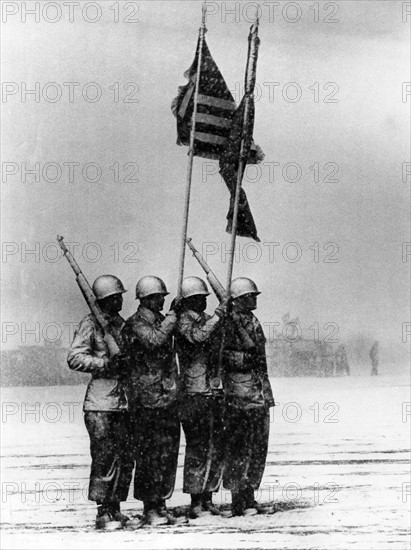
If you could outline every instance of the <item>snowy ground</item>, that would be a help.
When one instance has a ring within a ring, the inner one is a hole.
[[[189,525],[108,533],[96,533],[93,528],[95,513],[94,505],[86,500],[89,468],[88,437],[83,424],[81,407],[85,387],[8,388],[2,391],[2,548],[27,549],[62,548],[66,549],[145,548],[267,548],[271,549],[382,550],[410,548],[410,508],[411,502],[410,457],[411,398],[409,377],[373,377],[272,379],[278,404],[272,415],[269,456],[258,501],[273,501],[276,512],[271,515],[226,519],[213,516],[190,521]],[[176,489],[168,507],[179,510],[188,503],[188,497],[181,492],[184,443],[182,439]],[[141,503],[130,498],[123,509],[134,516],[142,513]],[[224,509],[230,502],[229,492],[221,491],[215,500]]]

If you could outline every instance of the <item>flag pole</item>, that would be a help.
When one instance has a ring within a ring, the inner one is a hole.
[[[233,213],[230,254],[227,278],[226,290],[228,297],[230,294],[230,290],[232,278],[236,239],[238,220],[239,203],[244,169],[246,161],[244,157],[245,141],[245,133],[248,129],[250,105],[250,97],[254,92],[256,68],[259,42],[258,35],[259,17],[257,8],[256,21],[251,28],[249,40],[249,45],[246,68],[245,81],[245,104],[242,129],[242,135],[237,176]]]
[[[207,6],[205,0],[202,5],[202,22],[199,31],[199,43],[197,63],[197,68],[195,85],[193,107],[193,112],[191,122],[190,140],[189,149],[189,156],[187,170],[183,223],[181,235],[181,242],[179,268],[179,272],[177,296],[181,297],[182,282],[184,275],[184,269],[186,245],[188,223],[190,200],[192,176],[193,167],[194,151],[195,132],[197,108],[202,58],[204,38],[206,31],[206,18]]]

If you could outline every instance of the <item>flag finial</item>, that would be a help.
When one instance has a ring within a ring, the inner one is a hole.
[[[261,10],[260,6],[257,4],[255,7],[255,20],[252,24],[250,28],[250,36],[253,34],[258,34],[259,24],[260,20]]]
[[[204,0],[202,4],[202,27],[205,28],[206,24],[207,6],[207,2]]]

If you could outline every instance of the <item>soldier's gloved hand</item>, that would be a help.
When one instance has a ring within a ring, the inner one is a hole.
[[[170,308],[170,311],[174,311],[178,316],[182,311],[183,307],[183,299],[180,297],[175,297],[172,301]]]
[[[231,302],[230,298],[224,298],[220,303],[218,307],[216,308],[215,313],[221,317],[225,316],[229,310],[230,302]]]
[[[102,377],[109,378],[118,378],[121,372],[123,365],[120,359],[120,354],[111,358],[107,358],[107,362],[102,372]]]
[[[115,340],[110,334],[106,333],[104,336],[104,341],[106,342],[108,349],[109,353],[109,357],[112,358],[116,356],[120,353],[120,350]]]
[[[230,308],[229,311],[230,318],[231,318],[234,323],[240,323],[240,318],[237,312],[234,310]]]

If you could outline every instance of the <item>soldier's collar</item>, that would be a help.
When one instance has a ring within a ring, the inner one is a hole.
[[[240,309],[236,307],[233,307],[233,312],[242,316],[253,316],[253,311],[248,309]]]
[[[117,325],[121,325],[123,322],[124,324],[124,319],[120,316],[122,315],[117,314],[113,316],[108,314],[109,313],[102,312],[102,314],[104,318],[109,324],[114,326]]]
[[[145,307],[140,305],[138,308],[137,313],[148,322],[152,323],[156,321],[161,321],[165,318],[164,317],[161,313],[156,313]]]

